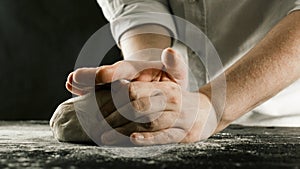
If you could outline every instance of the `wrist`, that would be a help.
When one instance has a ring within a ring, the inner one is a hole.
[[[142,61],[161,61],[161,56],[164,49],[152,48],[146,48],[148,49],[143,49],[135,51],[136,52],[132,52],[129,54],[123,54],[124,60]]]
[[[225,109],[224,104],[226,104],[221,101],[215,100],[212,99],[211,86],[210,84],[207,84],[203,86],[199,89],[199,92],[207,97],[210,103],[212,108],[214,111],[215,116],[217,123],[214,132],[211,134],[213,134],[217,133],[221,131],[227,127],[233,121],[232,118],[227,116],[227,113],[225,113]],[[223,97],[218,97],[221,98]],[[223,104],[221,104],[222,102]]]
[[[211,102],[210,98],[208,97],[204,94],[200,92],[200,109],[204,109],[206,112],[207,113],[205,118],[201,118],[203,119],[201,120],[206,119],[206,120],[202,122],[203,124],[201,136],[201,140],[204,139],[206,139],[213,135],[215,132],[216,128],[218,128],[218,119],[217,114],[213,105]]]
[[[169,31],[165,28],[161,26],[157,25],[143,25],[129,30],[122,35],[120,39],[120,47],[125,60],[137,60],[156,61],[161,60],[161,54],[163,50],[163,49],[167,48],[171,46],[171,40]]]

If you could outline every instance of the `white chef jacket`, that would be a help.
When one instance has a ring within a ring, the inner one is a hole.
[[[97,0],[102,9],[105,16],[111,23],[111,29],[114,39],[118,42],[123,33],[134,27],[145,24],[157,24],[167,28],[176,37],[176,24],[171,16],[162,18],[158,18],[149,14],[149,12],[155,12],[167,14],[172,14],[185,19],[200,28],[208,37],[216,49],[225,68],[233,64],[250,50],[282,19],[291,12],[300,9],[300,0]],[[237,120],[235,123],[247,125],[270,126],[300,126],[300,81],[297,81],[274,97]],[[205,69],[199,67],[202,65],[192,60],[196,60],[195,53],[181,47],[183,51],[189,59],[190,68],[194,70],[194,75],[198,80],[198,82],[202,84],[206,82]]]

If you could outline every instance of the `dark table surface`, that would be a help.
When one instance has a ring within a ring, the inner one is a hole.
[[[0,124],[0,168],[53,168],[57,169],[62,168],[133,168],[138,169],[159,168],[163,169],[170,168],[255,168],[285,168],[300,169],[300,128],[247,127],[232,125],[222,132],[203,142],[188,144],[182,144],[146,147],[101,147],[93,145],[65,143],[57,142],[53,137],[47,121],[6,122],[2,121]]]

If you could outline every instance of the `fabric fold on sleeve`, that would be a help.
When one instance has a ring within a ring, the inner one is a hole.
[[[295,11],[300,10],[300,0],[295,0],[295,7],[291,10],[290,10],[288,14],[290,14],[290,13]]]
[[[175,38],[177,37],[176,30],[172,15],[170,13],[168,6],[168,2],[165,0],[97,0],[105,16],[111,24],[111,31],[114,38],[117,43],[119,43],[120,37],[127,31],[135,27],[147,24],[154,24],[162,26],[169,30],[171,36]],[[154,32],[147,32],[150,33],[156,33]]]

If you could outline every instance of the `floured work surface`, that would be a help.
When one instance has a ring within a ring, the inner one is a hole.
[[[87,145],[64,143],[60,143],[54,140],[47,121],[32,121],[28,122],[0,122],[0,168],[85,168],[107,168],[111,169],[116,168],[141,168],[146,169],[161,168],[163,169],[170,168],[174,169],[178,168],[258,168],[287,168],[300,169],[300,128],[275,128],[253,127],[245,127],[233,125],[206,141],[193,144],[187,144],[169,145],[148,147],[124,148],[100,147],[93,145]],[[146,153],[157,152],[169,146],[173,147],[155,156],[144,158],[138,158],[140,152]],[[132,157],[123,157],[119,155],[122,153]]]

